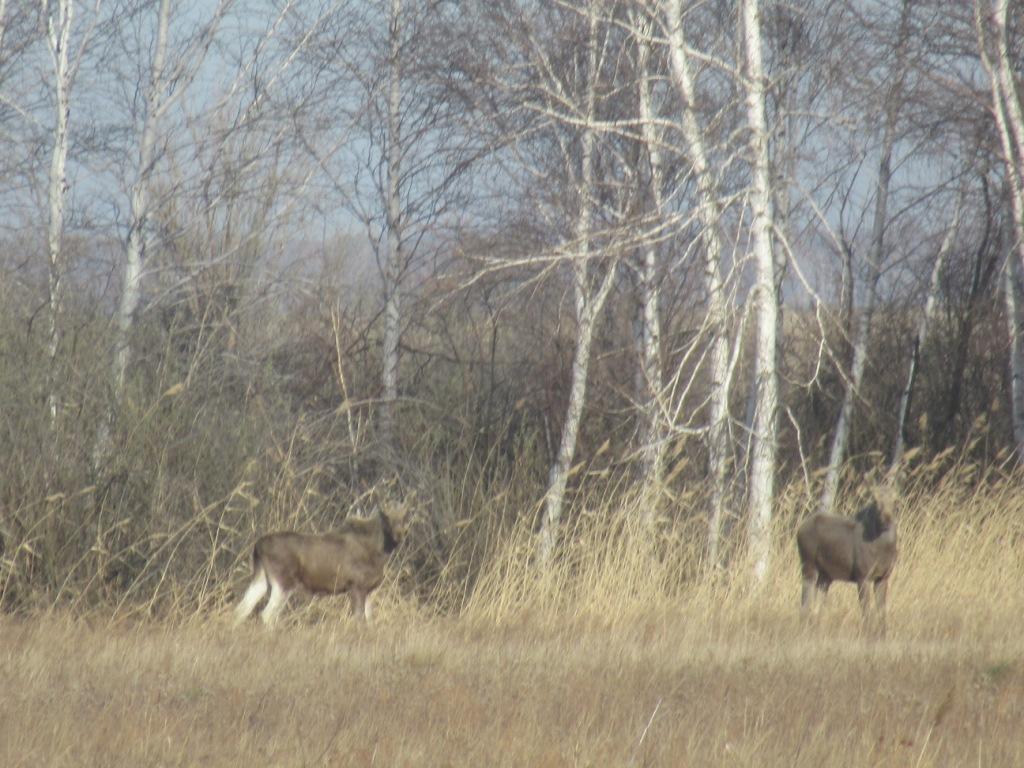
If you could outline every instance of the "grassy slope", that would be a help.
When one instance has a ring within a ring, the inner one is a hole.
[[[796,621],[799,582],[788,532],[779,531],[773,576],[757,592],[683,579],[682,550],[649,560],[619,537],[581,536],[566,558],[573,566],[540,582],[530,575],[521,550],[498,553],[458,618],[431,618],[392,590],[382,596],[378,622],[367,630],[332,617],[345,601],[298,605],[280,631],[269,633],[254,625],[232,631],[223,616],[191,616],[159,622],[59,615],[0,618],[0,765],[420,765],[909,766],[1024,766],[1024,559],[1020,554],[1024,498],[1012,488],[975,496],[920,499],[902,520],[903,554],[892,592],[889,637],[880,641],[859,636],[854,589],[838,585],[818,626],[802,630]]]

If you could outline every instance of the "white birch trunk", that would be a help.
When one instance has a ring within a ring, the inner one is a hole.
[[[597,67],[597,18],[594,8],[590,6],[587,48],[587,90],[584,111],[586,122],[581,135],[579,210],[575,227],[575,251],[572,263],[577,334],[566,415],[556,458],[549,472],[548,488],[545,494],[538,546],[539,563],[543,569],[550,565],[554,555],[568,478],[572,467],[586,394],[593,330],[614,281],[615,269],[609,265],[597,288],[592,288],[590,272],[592,225],[592,209],[594,198],[594,153],[596,137],[593,125],[596,113]]]
[[[1024,114],[1016,84],[1016,73],[1010,57],[1008,39],[1008,28],[1009,0],[997,0],[994,16],[996,31],[996,48],[997,54],[995,71],[1004,104],[1006,123],[1012,136],[1012,143],[1017,151],[1008,156],[1015,166],[1018,179],[1024,176]]]
[[[903,4],[896,48],[895,79],[886,96],[882,142],[875,191],[875,204],[871,238],[867,258],[869,276],[866,288],[865,304],[857,318],[851,369],[832,440],[828,467],[819,504],[819,511],[828,513],[833,509],[847,449],[855,402],[859,395],[867,363],[873,313],[882,266],[885,256],[885,234],[888,224],[888,199],[890,190],[892,157],[896,134],[896,122],[903,94],[904,66],[906,42],[909,35],[910,2],[906,0]]]
[[[1005,297],[1011,346],[1010,355],[1012,425],[1019,463],[1024,463],[1024,340],[1022,322],[1024,311],[1022,304],[1024,297],[1024,230],[1024,200],[1021,195],[1021,185],[1018,179],[1017,190],[1011,192],[1011,199],[1013,240],[1007,255]]]
[[[1006,34],[1008,7],[1006,0],[998,0],[996,13],[997,37],[997,58],[993,63],[989,50],[988,15],[993,10],[989,0],[975,0],[975,21],[981,62],[989,78],[993,111],[1002,147],[1012,216],[1012,233],[1004,296],[1007,306],[1010,337],[1011,396],[1013,427],[1019,462],[1024,462],[1024,405],[1024,360],[1022,356],[1019,318],[1021,311],[1019,275],[1024,274],[1024,158],[1024,121],[1021,117],[1021,107],[1007,53]]]
[[[1020,272],[1024,275],[1024,112],[1016,82],[1016,73],[1009,54],[1008,37],[1009,0],[997,0],[995,14],[997,56],[993,86],[995,106],[1007,168],[1007,173],[1012,185],[1014,223]],[[985,68],[992,74],[991,64]]]
[[[750,474],[748,545],[752,556],[755,581],[763,581],[768,571],[770,548],[770,528],[774,498],[777,445],[778,376],[777,369],[778,305],[775,261],[773,243],[773,198],[768,150],[768,131],[765,113],[765,91],[759,5],[758,0],[742,0],[743,36],[746,64],[746,98],[751,158],[751,232],[756,266],[755,291],[757,327],[757,348],[755,354],[755,374],[757,378],[757,402],[753,425],[753,442]]]
[[[60,406],[56,371],[57,359],[61,338],[60,325],[63,303],[64,254],[62,249],[65,223],[65,211],[68,187],[66,169],[69,146],[70,100],[73,75],[69,57],[70,38],[74,17],[74,0],[57,0],[55,9],[49,2],[44,2],[47,26],[47,42],[53,66],[55,103],[54,132],[48,183],[48,216],[47,239],[48,269],[47,342],[48,368],[47,407],[52,428],[56,429]]]
[[[943,239],[932,268],[924,310],[918,324],[915,335],[906,383],[902,389],[898,406],[896,435],[891,457],[890,468],[898,467],[902,460],[905,449],[905,429],[918,370],[921,354],[927,342],[931,326],[937,309],[941,275],[948,255],[952,248],[959,225],[963,207],[964,191],[961,187],[953,217]]]
[[[663,390],[663,370],[661,353],[660,302],[660,288],[658,284],[658,260],[655,246],[644,248],[641,270],[642,312],[641,344],[645,402],[643,404],[644,432],[642,440],[644,456],[643,463],[644,485],[652,492],[660,494],[663,480],[666,448],[666,432],[661,415],[660,400]],[[655,506],[651,504],[645,507],[645,523],[653,522]]]
[[[891,157],[893,145],[893,127],[891,121],[886,124],[876,186],[876,196],[872,236],[867,262],[869,277],[866,287],[865,305],[856,319],[853,354],[850,373],[834,431],[827,471],[819,504],[819,512],[832,512],[848,443],[854,405],[859,394],[867,362],[870,339],[871,323],[884,254],[884,236],[887,223],[888,198],[891,175]]]
[[[1010,349],[1011,399],[1013,435],[1019,462],[1024,456],[1024,283],[1021,265],[1014,248],[1010,248],[1007,253],[1007,263],[1005,267],[1004,292]]]
[[[401,22],[402,0],[391,0],[389,39],[390,43],[388,85],[387,140],[387,183],[386,218],[388,251],[384,279],[385,302],[382,361],[382,401],[380,413],[380,433],[382,444],[389,448],[394,448],[394,411],[398,396],[399,349],[401,329],[400,287],[404,264],[401,199],[401,137],[400,116],[402,92],[401,87]]]
[[[588,293],[586,286],[579,286],[580,274],[576,276],[577,288],[576,292],[577,338],[573,361],[567,409],[556,459],[549,472],[548,489],[545,495],[542,521],[539,536],[539,555],[541,566],[546,567],[551,564],[556,546],[567,484],[573,462],[585,400],[594,327],[614,280],[614,270],[610,267],[596,293]]]
[[[157,30],[150,70],[150,81],[145,103],[145,113],[139,139],[138,155],[135,176],[129,191],[129,216],[122,290],[116,314],[116,326],[112,366],[113,396],[109,411],[100,423],[93,447],[92,459],[95,467],[101,466],[109,453],[112,428],[124,401],[127,378],[132,356],[131,337],[137,311],[141,302],[143,277],[146,252],[146,232],[150,216],[149,203],[151,185],[156,161],[156,149],[159,123],[166,106],[166,77],[165,70],[171,7],[171,0],[161,0],[158,7]]]
[[[113,355],[111,365],[113,395],[109,411],[101,422],[95,438],[92,455],[94,466],[99,467],[106,458],[110,445],[111,430],[123,405],[132,358],[131,337],[142,298],[147,254],[147,233],[151,216],[151,198],[159,155],[162,122],[169,109],[182,98],[197,74],[212,44],[219,25],[233,0],[219,0],[208,22],[197,35],[179,50],[171,53],[174,58],[169,61],[170,29],[172,14],[176,6],[171,0],[161,0],[156,7],[156,35],[153,41],[148,84],[138,136],[137,158],[132,181],[128,192],[129,204],[121,293],[115,317],[116,321]]]
[[[1012,68],[1006,56],[1005,44],[1007,4],[1000,0],[1000,35],[1002,39],[995,64],[990,57],[988,46],[987,19],[983,16],[981,3],[988,5],[987,0],[977,0],[975,8],[975,20],[978,37],[980,59],[989,78],[993,111],[1002,147],[1007,178],[1010,191],[1016,249],[1024,264],[1024,142],[1024,120],[1020,117],[1021,109],[1013,79]]]
[[[1022,303],[1024,299],[1024,257],[1024,192],[1018,178],[1015,191],[1011,191],[1012,231],[1014,236],[1007,254],[1008,259],[1005,292],[1011,346],[1010,355],[1012,427],[1019,463],[1024,463],[1024,334],[1024,307]]]
[[[643,450],[644,484],[651,498],[644,506],[644,524],[650,526],[657,511],[652,497],[661,493],[666,447],[666,432],[662,423],[660,403],[663,387],[663,367],[661,355],[660,290],[657,280],[658,262],[656,245],[650,244],[643,249],[640,279],[642,302],[640,342],[645,400],[642,406],[644,429],[642,440]],[[643,18],[634,22],[640,36],[638,60],[640,72],[639,98],[641,133],[649,161],[651,196],[657,221],[661,220],[663,212],[662,185],[661,131],[655,128],[651,97],[649,63],[652,44],[650,37],[650,20]]]
[[[710,334],[710,413],[708,427],[709,470],[711,493],[708,527],[708,558],[713,567],[720,561],[720,542],[725,508],[728,459],[729,348],[726,324],[727,310],[722,268],[721,214],[717,182],[709,163],[695,108],[695,89],[682,22],[682,0],[666,0],[665,11],[672,80],[682,102],[681,127],[698,189],[697,211],[702,230],[704,281],[708,304],[707,326]]]
[[[117,314],[117,339],[114,362],[114,393],[115,409],[119,407],[124,395],[127,375],[131,359],[130,339],[136,313],[141,300],[142,283],[146,246],[146,232],[150,216],[149,205],[150,188],[154,170],[158,124],[163,112],[162,106],[165,96],[165,65],[171,5],[170,0],[161,0],[158,12],[157,34],[151,66],[150,82],[139,145],[136,175],[130,190],[130,215],[125,256],[125,268],[122,291]]]

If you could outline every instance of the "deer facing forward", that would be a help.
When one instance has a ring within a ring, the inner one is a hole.
[[[879,488],[874,491],[875,501],[851,517],[820,513],[811,516],[799,526],[796,537],[803,579],[801,603],[801,613],[806,618],[811,612],[815,589],[823,600],[833,581],[856,582],[865,626],[869,619],[869,587],[873,584],[881,634],[885,634],[885,607],[889,577],[895,564],[898,552],[895,519],[895,495],[889,488]]]

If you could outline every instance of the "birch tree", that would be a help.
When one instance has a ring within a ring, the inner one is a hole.
[[[1019,462],[1024,454],[1024,272],[1014,246],[1016,237],[1012,211],[1007,210],[1003,215],[1004,231],[1003,241],[1005,252],[1003,297],[1006,310],[1006,318],[1009,343],[1009,361],[1011,385],[1010,399],[1013,436]]]
[[[117,326],[113,370],[114,402],[111,413],[116,413],[122,400],[130,357],[130,334],[136,311],[141,300],[143,264],[147,223],[149,219],[149,186],[155,163],[159,117],[171,105],[165,90],[165,66],[171,10],[171,0],[160,0],[157,10],[157,29],[153,49],[149,84],[139,142],[136,175],[129,193],[129,217],[123,283],[117,316]],[[107,438],[105,433],[100,436],[100,453],[105,453]]]
[[[934,259],[928,283],[924,307],[915,330],[906,380],[901,391],[898,405],[896,434],[890,460],[890,468],[897,468],[902,460],[906,445],[906,425],[919,368],[922,351],[927,344],[939,303],[940,280],[956,237],[964,204],[965,187],[961,186],[956,202],[953,215]]]
[[[72,51],[72,36],[77,24],[75,0],[43,0],[42,8],[46,34],[46,41],[53,80],[53,130],[47,188],[47,241],[46,245],[48,270],[47,331],[47,351],[49,375],[46,397],[51,428],[56,429],[60,405],[56,374],[57,358],[61,343],[61,318],[63,311],[66,262],[63,246],[68,192],[67,164],[71,140],[71,116],[72,93],[77,73],[89,44],[96,21],[98,6],[80,36],[76,53]]]
[[[152,233],[153,194],[164,146],[168,140],[168,113],[182,100],[200,71],[213,43],[222,20],[234,1],[220,0],[210,11],[210,15],[198,26],[198,31],[173,52],[169,51],[175,6],[171,0],[159,0],[156,6],[151,45],[142,49],[149,53],[148,76],[137,121],[134,172],[129,184],[122,287],[117,308],[113,357],[111,365],[112,397],[106,418],[101,421],[93,449],[93,461],[97,466],[104,461],[110,446],[111,429],[122,405],[132,356],[131,337],[142,299],[147,250]]]
[[[660,296],[657,241],[651,241],[641,248],[640,278],[641,310],[639,341],[643,389],[641,408],[643,423],[641,443],[643,454],[643,481],[650,496],[660,493],[663,476],[667,434],[659,405],[663,393],[664,377],[661,347]],[[655,111],[652,102],[652,80],[653,22],[647,15],[635,10],[632,22],[637,38],[638,102],[642,144],[646,150],[651,205],[655,226],[662,221],[665,213],[663,194],[664,179],[662,153],[663,131],[655,125]],[[645,526],[654,520],[656,505],[650,500],[644,507]]]
[[[594,329],[615,278],[615,268],[607,265],[601,275],[593,249],[593,208],[596,199],[595,156],[598,81],[601,68],[600,52],[606,50],[600,39],[601,29],[597,2],[588,2],[585,7],[587,29],[584,43],[583,94],[580,117],[578,189],[576,195],[578,209],[572,240],[568,244],[577,334],[565,417],[555,460],[550,468],[539,535],[539,555],[542,568],[550,565],[555,549],[567,483],[575,452],[586,395],[587,383]]]
[[[313,96],[320,101],[320,120],[331,128],[306,141],[308,151],[316,157],[344,210],[354,216],[365,231],[377,263],[381,289],[380,340],[380,394],[375,423],[380,446],[391,455],[399,448],[396,420],[402,386],[403,335],[416,314],[415,278],[419,267],[441,252],[467,205],[462,184],[479,153],[478,141],[464,117],[467,94],[460,90],[458,20],[464,10],[429,0],[384,0],[372,3],[336,3],[306,58]]]
[[[1013,431],[1018,453],[1018,461],[1024,461],[1024,394],[1024,358],[1020,353],[1022,327],[1017,323],[1021,313],[1018,275],[1024,273],[1024,113],[1009,50],[1008,34],[1010,5],[1009,0],[975,0],[974,9],[979,56],[989,81],[991,96],[991,107],[1000,141],[1010,202],[1014,246],[1010,251],[1017,263],[1008,265],[1005,280],[1005,296],[1011,343],[1010,368]]]
[[[769,133],[765,113],[766,82],[764,75],[759,0],[742,0],[741,8],[744,60],[744,80],[751,173],[750,197],[751,237],[755,268],[754,297],[757,326],[755,358],[757,389],[750,474],[748,544],[752,555],[755,580],[763,581],[768,569],[771,518],[774,500],[778,434],[777,413],[779,402],[777,359],[778,318],[779,310],[773,237],[773,192],[768,150]]]
[[[865,261],[868,276],[864,291],[865,303],[857,316],[853,342],[853,355],[846,387],[833,434],[828,465],[819,504],[819,511],[832,512],[846,453],[855,402],[858,398],[867,364],[870,341],[871,324],[886,252],[885,236],[889,223],[889,200],[894,148],[897,140],[897,123],[904,98],[907,50],[910,35],[911,1],[903,0],[895,48],[895,60],[891,83],[884,97],[882,133],[874,195],[874,206],[871,236]]]
[[[380,429],[382,442],[393,449],[393,427],[394,411],[398,396],[399,345],[401,332],[401,280],[405,267],[405,249],[401,194],[402,154],[401,118],[402,96],[402,0],[391,0],[388,24],[388,61],[386,131],[386,226],[388,246],[384,271],[384,321],[382,363],[382,399],[380,417]]]
[[[711,495],[708,525],[708,550],[710,563],[717,564],[720,558],[720,542],[726,498],[726,488],[729,454],[728,422],[729,418],[729,350],[726,296],[723,275],[723,254],[721,195],[715,172],[711,165],[696,107],[697,99],[691,57],[684,32],[684,15],[682,0],[663,0],[662,17],[667,41],[672,82],[679,96],[680,110],[679,123],[687,157],[696,181],[696,210],[701,229],[704,285],[707,296],[707,326],[710,349],[709,417],[707,433]]]
[[[200,69],[214,39],[222,19],[232,4],[232,0],[221,0],[215,7],[200,33],[185,46],[168,66],[169,32],[173,7],[171,0],[160,0],[157,7],[156,29],[148,84],[139,132],[135,175],[129,191],[129,213],[123,284],[117,315],[117,337],[113,370],[115,411],[122,398],[131,357],[130,338],[135,316],[141,301],[143,275],[150,217],[151,193],[159,159],[162,125],[169,111],[183,96]]]

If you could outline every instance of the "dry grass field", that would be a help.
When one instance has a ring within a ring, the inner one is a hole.
[[[1024,760],[1024,494],[1006,484],[996,489],[949,491],[912,501],[901,518],[902,556],[891,588],[889,634],[884,640],[861,635],[853,586],[837,585],[815,627],[798,625],[799,577],[788,524],[780,522],[770,579],[763,586],[743,586],[743,579],[684,578],[683,547],[648,554],[631,544],[629,533],[579,535],[558,570],[538,579],[514,537],[494,560],[456,613],[434,616],[391,584],[382,591],[376,622],[363,629],[344,617],[346,600],[296,601],[278,630],[269,633],[255,623],[234,631],[224,611],[154,620],[128,615],[54,613],[0,618],[0,766],[51,766],[1022,766]]]

